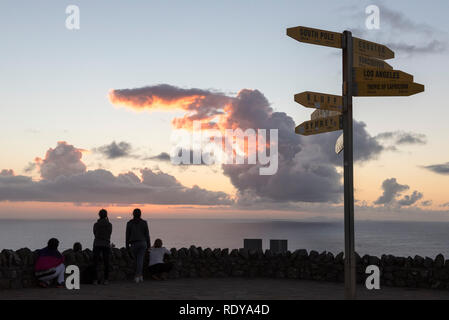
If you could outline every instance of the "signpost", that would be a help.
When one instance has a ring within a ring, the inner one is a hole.
[[[413,76],[404,72],[397,70],[383,60],[394,58],[394,52],[384,45],[352,37],[351,31],[345,31],[341,33],[304,27],[287,28],[287,35],[301,42],[338,48],[342,48],[343,75],[342,96],[331,95],[307,91],[295,95],[295,101],[308,108],[316,108],[311,117],[312,121],[306,121],[295,128],[295,133],[307,136],[322,133],[343,129],[343,133],[338,139],[335,146],[335,153],[339,153],[344,149],[344,222],[345,244],[345,299],[356,299],[356,270],[354,236],[354,197],[353,174],[353,96],[407,96],[424,91],[424,86],[413,82]]]
[[[383,70],[372,68],[353,68],[353,82],[373,81],[371,80],[378,81],[400,81],[413,82],[413,76],[409,74],[402,71],[396,70]]]
[[[364,55],[354,54],[354,59],[353,61],[354,67],[368,67],[382,69],[386,69],[393,70],[393,67],[387,63],[382,60],[377,59],[365,56]]]
[[[295,95],[294,100],[298,103],[306,107],[311,108],[321,109],[342,112],[343,104],[342,97],[340,96],[320,93],[307,91]]]
[[[354,91],[354,96],[409,96],[414,94],[419,93],[424,91],[424,85],[412,82],[378,81],[363,81],[361,82],[356,82],[353,87]]]
[[[290,28],[287,29],[287,35],[298,41],[313,44],[332,47],[338,48],[342,48],[342,34],[330,31],[323,30],[311,28],[300,26],[296,27]]]
[[[323,109],[318,109],[311,113],[311,120],[317,120],[315,119],[330,117],[334,116],[341,115],[341,112],[325,110]]]
[[[295,128],[295,133],[307,136],[310,135],[341,130],[342,128],[342,121],[341,116],[333,116],[331,117],[321,118],[304,122]]]
[[[394,52],[384,45],[372,42],[359,38],[353,37],[353,45],[354,53],[362,54],[368,56],[378,58],[384,60],[394,58]]]
[[[342,152],[344,148],[343,135],[342,133],[338,138],[335,145],[335,151],[337,155],[341,153],[341,150]]]

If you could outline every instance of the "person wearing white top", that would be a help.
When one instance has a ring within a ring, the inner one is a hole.
[[[170,255],[170,251],[164,247],[162,247],[162,239],[156,239],[153,247],[149,251],[149,270],[153,279],[157,280],[166,279],[168,273],[172,269],[173,265],[169,263],[164,262],[165,255]]]

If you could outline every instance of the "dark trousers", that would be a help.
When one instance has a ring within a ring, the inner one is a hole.
[[[166,273],[170,272],[173,266],[172,263],[160,263],[156,264],[149,266],[149,272],[153,275],[155,275],[160,274],[165,272]]]
[[[136,269],[135,276],[138,277],[143,276],[143,268],[145,253],[147,249],[148,246],[146,241],[138,241],[131,244],[131,250],[135,258],[136,262]]]
[[[96,246],[93,248],[94,266],[94,280],[98,280],[98,270],[100,258],[100,254],[101,255],[103,256],[104,270],[104,280],[108,280],[109,278],[109,265],[110,247],[108,246]]]

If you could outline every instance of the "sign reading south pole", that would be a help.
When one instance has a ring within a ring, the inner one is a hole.
[[[394,82],[368,81],[363,82],[358,82],[354,83],[354,96],[408,96],[419,93],[424,91],[424,85],[418,83],[410,82]]]
[[[307,27],[299,26],[297,27],[287,28],[287,35],[296,40],[301,42],[319,45],[333,47],[338,48],[342,48],[342,34],[340,33],[329,31],[311,28]]]
[[[294,101],[306,107],[311,108],[322,109],[326,110],[342,112],[343,101],[342,100],[342,96],[321,93],[308,91],[294,95]]]

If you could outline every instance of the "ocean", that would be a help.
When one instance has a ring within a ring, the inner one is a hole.
[[[337,221],[315,222],[307,221],[281,220],[241,220],[219,219],[148,219],[152,241],[160,237],[164,242],[164,246],[171,248],[189,247],[191,245],[214,248],[243,248],[243,238],[263,238],[263,249],[269,249],[269,239],[287,239],[289,250],[303,249],[332,252],[336,254],[344,250],[343,222]],[[372,255],[391,254],[398,256],[413,256],[417,254],[434,258],[439,252],[449,258],[449,222],[414,222],[374,221],[357,221],[356,226],[356,250],[361,255],[368,254]],[[17,249],[25,247],[32,249],[37,249],[45,246],[47,240],[51,237],[56,237],[61,241],[60,250],[71,248],[74,242],[80,242],[84,248],[91,248],[93,240],[92,232],[93,220],[0,220],[0,249]],[[126,220],[111,220],[113,227],[112,242],[118,247],[124,247]]]

